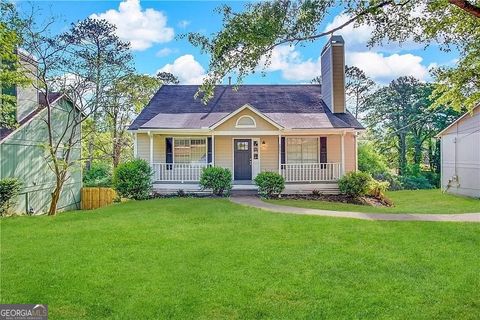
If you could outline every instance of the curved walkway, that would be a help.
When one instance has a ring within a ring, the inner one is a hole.
[[[288,213],[304,215],[313,215],[335,217],[360,219],[365,220],[405,221],[435,221],[458,222],[475,222],[480,223],[480,213],[450,214],[394,214],[366,213],[343,211],[334,211],[314,209],[294,207],[272,204],[263,201],[257,197],[251,196],[243,196],[241,197],[231,197],[230,200],[235,203],[269,211],[283,213]]]

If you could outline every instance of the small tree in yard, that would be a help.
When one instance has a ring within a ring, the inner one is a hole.
[[[279,196],[285,187],[285,181],[283,177],[279,174],[275,172],[263,172],[258,174],[255,178],[255,183],[259,188],[259,192],[261,196],[269,198],[273,196]]]
[[[199,185],[204,189],[211,189],[214,194],[220,196],[225,194],[229,194],[232,188],[232,174],[230,170],[226,168],[216,167],[208,167],[203,169],[200,180]]]
[[[88,19],[77,23],[67,32],[57,35],[49,34],[50,26],[55,23],[55,19],[49,19],[40,26],[36,21],[38,16],[33,7],[31,15],[21,19],[17,17],[21,23],[21,38],[20,45],[37,59],[38,71],[31,71],[28,77],[36,80],[31,83],[42,97],[42,104],[46,112],[44,120],[48,140],[45,144],[45,161],[55,176],[55,186],[51,193],[51,199],[48,215],[55,215],[60,197],[64,186],[71,176],[70,172],[81,164],[75,156],[79,152],[81,143],[80,131],[83,123],[91,116],[98,117],[99,109],[106,100],[107,88],[109,84],[122,77],[130,70],[129,65],[131,58],[129,51],[129,44],[121,42],[115,34],[115,27],[104,20],[98,20]],[[57,103],[59,95],[67,98],[74,106],[65,108]],[[62,122],[62,126],[55,125]]]
[[[121,197],[138,200],[149,199],[152,189],[152,185],[151,178],[153,173],[149,164],[144,159],[136,159],[131,161],[120,164],[115,170],[113,183],[116,190]]]

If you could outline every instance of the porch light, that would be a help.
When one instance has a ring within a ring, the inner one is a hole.
[[[264,139],[262,142],[262,145],[265,145],[266,144]]]

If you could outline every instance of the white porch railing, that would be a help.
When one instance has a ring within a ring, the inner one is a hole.
[[[209,165],[205,163],[184,163],[180,164],[168,163],[153,163],[152,166],[154,173],[153,180],[156,181],[183,182],[195,182],[200,180],[202,169]]]
[[[281,164],[281,175],[285,178],[285,182],[327,182],[336,181],[340,178],[341,172],[341,163],[304,163],[302,164]]]

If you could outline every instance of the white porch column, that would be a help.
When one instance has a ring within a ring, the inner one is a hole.
[[[345,173],[345,153],[344,140],[345,132],[342,132],[341,135],[341,175],[342,177]]]
[[[279,134],[278,137],[278,173],[281,175],[282,174],[281,169],[281,134]]]
[[[137,143],[138,145],[137,134],[135,131],[134,136],[134,158],[137,158],[138,154],[137,147],[138,149]]]
[[[212,132],[212,137],[211,135],[212,141],[212,166],[215,166],[215,136]]]
[[[153,137],[153,133],[149,132],[148,134],[150,139],[150,149],[149,147],[150,155],[149,159],[150,161],[150,165],[153,165],[153,146],[154,142]]]

